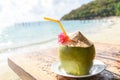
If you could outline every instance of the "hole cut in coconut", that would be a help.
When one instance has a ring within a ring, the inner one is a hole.
[[[94,44],[86,38],[80,31],[78,31],[70,35],[70,37],[71,41],[67,44],[68,46],[79,47],[89,47]]]

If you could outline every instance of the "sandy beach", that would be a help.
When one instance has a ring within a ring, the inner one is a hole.
[[[96,44],[100,43],[104,44],[104,42],[107,46],[108,44],[111,45],[119,45],[116,47],[120,47],[120,17],[109,17],[111,18],[107,18],[105,19],[111,22],[111,25],[109,26],[104,27],[106,28],[101,28],[94,30],[96,31],[90,34],[86,35],[87,38],[92,41]],[[1,70],[0,75],[0,80],[22,80],[19,78],[20,77],[16,75],[8,66],[7,62],[7,58],[12,55],[16,54],[16,51],[19,52],[22,50],[20,49],[17,50],[12,52],[8,52],[2,53],[0,55],[0,72]],[[25,52],[32,52],[30,51],[27,49],[26,49],[27,51]],[[32,51],[33,53],[34,51],[34,50]],[[37,50],[36,48],[35,51]]]
[[[120,36],[119,38],[120,34],[120,17],[110,17],[112,18],[108,18],[108,21],[112,22],[111,23],[111,25],[104,28],[98,29],[94,32],[97,32],[92,34],[87,35],[88,39],[89,39],[94,42],[106,43],[113,44],[120,44]]]

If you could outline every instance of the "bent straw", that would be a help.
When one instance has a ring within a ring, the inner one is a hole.
[[[59,25],[63,33],[67,36],[67,34],[63,26],[59,20],[53,19],[52,18],[44,17],[45,20],[48,20],[53,22],[57,22]]]

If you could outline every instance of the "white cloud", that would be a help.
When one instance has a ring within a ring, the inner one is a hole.
[[[45,16],[52,17],[58,19],[59,19],[65,14],[71,11],[71,10],[76,8],[80,6],[81,4],[86,3],[92,0],[0,0],[0,26],[3,25],[7,24],[8,23],[18,22],[31,21],[38,21],[43,20],[44,15]]]

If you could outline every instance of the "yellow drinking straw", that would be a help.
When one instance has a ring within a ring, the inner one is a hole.
[[[43,18],[46,20],[48,20],[53,22],[57,22],[65,35],[67,36],[67,34],[64,28],[59,20],[54,19],[46,17]]]

